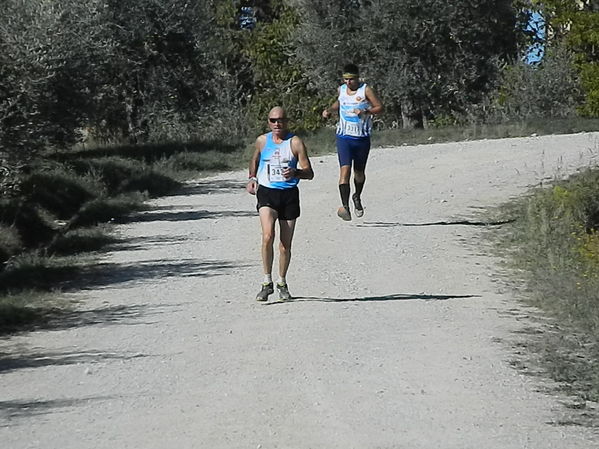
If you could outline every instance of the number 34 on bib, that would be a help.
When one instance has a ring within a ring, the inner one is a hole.
[[[283,174],[284,170],[288,168],[289,164],[288,161],[281,161],[275,160],[268,164],[268,168],[269,180],[272,182],[284,182],[285,178]]]

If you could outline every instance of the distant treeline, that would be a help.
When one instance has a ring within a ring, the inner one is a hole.
[[[109,0],[4,0],[0,24],[0,150],[3,193],[8,193],[9,175],[45,148],[64,148],[89,138],[98,142],[140,143],[208,139],[233,139],[251,135],[260,129],[265,112],[276,103],[286,106],[297,130],[313,130],[323,126],[319,113],[333,98],[343,64],[356,62],[386,104],[386,113],[378,120],[378,127],[420,127],[517,119],[532,116],[599,115],[599,69],[596,64],[598,17],[591,2],[516,0],[374,0],[140,0],[133,2]],[[527,48],[542,38],[529,26],[533,11],[540,11],[547,25],[542,43],[546,53],[540,64],[528,65],[522,62]]]

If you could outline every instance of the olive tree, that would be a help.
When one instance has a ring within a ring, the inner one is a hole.
[[[533,5],[537,7],[546,20],[547,28],[545,45],[549,48],[556,46],[565,45],[574,55],[573,63],[579,74],[584,94],[584,100],[580,103],[579,112],[583,115],[595,117],[599,116],[599,0],[583,0],[579,1],[565,0],[532,0]]]
[[[19,170],[37,156],[41,149],[70,145],[77,140],[77,131],[87,121],[93,100],[92,93],[99,67],[98,61],[111,52],[104,35],[106,30],[97,13],[100,7],[99,1],[66,0],[62,2],[51,2],[39,0],[4,0],[3,13],[0,17],[0,125],[0,161],[3,168],[0,183],[5,194],[7,188],[14,185]]]
[[[314,84],[321,92],[330,92],[339,76],[339,70],[345,62],[352,61],[362,67],[365,77],[373,82],[385,102],[388,116],[407,126],[422,126],[424,118],[444,114],[459,114],[471,103],[479,101],[494,85],[499,73],[500,61],[512,60],[517,54],[516,13],[509,0],[425,0],[415,3],[408,0],[292,0],[301,12],[302,20],[296,36],[297,56]]]
[[[59,2],[40,0],[6,0],[0,22],[0,144],[4,152],[22,158],[35,153],[34,149],[51,146],[66,146],[77,140],[79,130],[85,126],[93,131],[137,141],[173,136],[173,124],[185,126],[199,134],[213,128],[216,118],[227,115],[226,107],[217,107],[227,100],[227,78],[219,62],[217,45],[207,4],[201,0],[141,0],[137,2],[122,2],[114,0],[66,0]]]

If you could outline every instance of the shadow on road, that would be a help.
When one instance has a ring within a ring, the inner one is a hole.
[[[164,221],[171,222],[200,220],[203,219],[214,219],[234,217],[252,217],[257,216],[256,210],[226,211],[218,211],[196,210],[195,206],[189,205],[152,206],[149,210],[129,214],[118,219],[114,222],[126,223]],[[225,180],[217,181],[200,181],[186,184],[182,188],[165,197],[182,196],[186,197],[188,196],[219,193],[229,193],[245,189],[246,183],[237,181]]]
[[[22,369],[42,368],[49,366],[62,366],[97,363],[108,360],[124,361],[149,356],[144,354],[137,354],[123,355],[98,351],[83,351],[79,352],[28,352],[17,354],[0,354],[0,375]],[[94,400],[101,400],[110,399],[109,395],[104,397],[96,397],[72,399],[38,400],[16,400],[0,401],[0,420],[6,420],[35,416],[40,414],[53,412],[55,409],[73,407]]]
[[[51,366],[65,366],[86,363],[86,364],[102,362],[108,360],[112,360],[124,361],[148,356],[143,354],[121,355],[113,353],[109,353],[98,351],[84,351],[80,352],[52,352],[44,353],[38,352],[22,353],[17,355],[13,354],[0,354],[0,372],[2,374],[21,369],[37,368]]]
[[[229,193],[236,191],[244,190],[248,181],[219,180],[215,181],[202,180],[184,185],[181,189],[179,189],[170,196],[183,196],[204,194],[223,193]]]
[[[33,401],[0,401],[0,418],[8,421],[5,425],[0,424],[1,427],[11,427],[10,419],[23,418],[30,417],[52,412],[57,409],[73,407],[81,404],[85,404],[94,401],[112,399],[108,396],[103,397],[94,397],[74,399],[61,399]]]
[[[151,222],[160,221],[169,221],[173,222],[180,221],[191,221],[205,219],[212,219],[236,217],[253,217],[258,215],[254,210],[248,211],[219,211],[197,210],[179,211],[163,212],[155,212],[149,211],[131,214],[119,220],[119,223]]]
[[[106,246],[103,252],[124,251],[147,250],[152,248],[190,242],[189,233],[185,235],[177,235],[175,236],[163,234],[159,235],[127,238],[122,238],[111,244]],[[208,235],[201,239],[196,236],[194,236],[193,242],[204,241],[209,240]]]
[[[376,296],[349,298],[336,298],[324,297],[302,296],[295,296],[292,301],[296,301],[300,302],[305,301],[336,302],[360,302],[383,301],[395,301],[416,300],[435,301],[455,299],[462,299],[480,297],[480,295],[439,295],[417,294],[392,294],[390,295]],[[265,305],[279,304],[291,301],[278,301],[266,303]]]
[[[147,321],[148,317],[164,313],[167,308],[171,309],[181,304],[152,304],[151,306],[146,304],[135,304],[133,305],[120,305],[90,309],[74,310],[57,309],[56,311],[49,311],[44,314],[44,321],[43,328],[49,330],[61,330],[78,327],[98,325],[114,325],[118,324],[137,325],[151,324],[151,321]],[[141,321],[141,318],[146,318],[146,321]]]
[[[513,222],[516,220],[509,220],[492,222],[461,220],[457,220],[455,221],[442,221],[426,223],[411,223],[389,222],[366,222],[356,225],[358,227],[413,227],[436,226],[450,226],[455,225],[478,226],[499,226]]]
[[[29,288],[45,291],[49,291],[59,286],[62,291],[84,290],[138,281],[142,282],[148,279],[165,279],[175,277],[208,277],[222,275],[230,271],[245,266],[244,264],[216,260],[206,261],[195,259],[181,259],[176,261],[168,260],[145,261],[133,263],[99,263],[94,265],[82,266],[45,267],[43,271],[37,270],[16,273],[15,276],[23,277],[30,274]],[[5,283],[9,287],[10,278]]]
[[[150,279],[163,279],[173,277],[207,277],[220,275],[243,266],[226,261],[202,261],[195,259],[184,259],[177,261],[169,261],[163,260],[128,264],[110,263],[102,263],[92,266],[83,268],[76,279],[66,282],[63,287],[75,289],[82,289],[106,286],[134,281]]]
[[[113,325],[142,325],[153,324],[147,319],[152,316],[163,313],[165,308],[175,308],[182,304],[134,304],[132,305],[121,305],[102,307],[91,309],[58,308],[48,308],[44,307],[30,308],[34,318],[27,324],[21,324],[14,326],[6,324],[0,327],[0,336],[17,332],[24,332],[44,330],[52,331],[98,325],[104,326]],[[2,364],[6,354],[0,353],[0,374],[4,369]]]

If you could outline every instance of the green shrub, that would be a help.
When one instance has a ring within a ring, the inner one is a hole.
[[[27,248],[34,248],[48,242],[52,239],[56,232],[54,227],[45,213],[41,210],[39,206],[16,199],[11,200],[0,200],[0,223],[12,227],[16,230],[23,245]]]
[[[123,187],[128,180],[138,173],[143,172],[146,168],[145,163],[132,159],[127,159],[120,157],[106,157],[102,158],[86,159],[70,161],[77,173],[81,175],[90,174],[102,182],[108,195],[112,195],[123,191]]]
[[[4,271],[0,272],[0,294],[39,290],[42,291],[53,291],[59,288],[61,283],[76,279],[77,275],[80,271],[80,267],[74,259],[44,256],[42,251],[31,251],[14,256],[7,266]]]
[[[18,233],[14,226],[9,226],[0,223],[0,266],[6,262],[10,257],[22,250],[22,244]]]
[[[581,81],[586,94],[584,104],[578,109],[583,116],[594,117],[599,117],[599,63],[595,62],[590,62],[588,63],[580,64]]]
[[[589,332],[597,333],[599,329],[599,238],[592,218],[599,208],[599,170],[589,169],[567,180],[558,182],[549,188],[536,189],[526,198],[517,202],[515,206],[516,223],[511,229],[511,233],[504,236],[503,243],[509,247],[516,266],[524,269],[529,286],[534,293],[533,301],[537,305]]]
[[[189,140],[183,139],[179,141],[165,141],[158,143],[149,143],[137,145],[116,145],[91,148],[80,148],[76,150],[70,149],[52,153],[47,156],[58,161],[67,162],[72,161],[80,168],[81,162],[107,159],[136,161],[151,165],[156,162],[164,160],[181,153],[202,153],[213,150],[223,154],[234,153],[240,143],[239,139],[202,140],[198,137],[199,131]]]
[[[22,301],[20,297],[0,297],[0,335],[7,333],[14,330],[22,330],[24,326],[37,322],[42,318],[39,309],[34,307],[30,307]]]
[[[165,174],[160,173],[155,170],[148,164],[131,159],[127,159],[119,157],[107,157],[103,158],[73,161],[72,164],[79,173],[89,173],[103,182],[109,195],[119,194],[125,192],[131,192],[135,191],[146,192],[153,197],[163,195],[168,193],[179,187],[180,183]],[[161,165],[158,162],[153,165]]]
[[[470,108],[470,114],[475,120],[482,117],[483,121],[495,123],[509,121],[544,117],[559,118],[575,116],[577,107],[583,99],[583,94],[578,74],[573,64],[573,54],[563,47],[559,46],[548,50],[541,64],[528,64],[522,61],[504,67],[501,85],[498,91],[491,95],[491,100]]]
[[[84,205],[77,215],[71,222],[71,227],[79,227],[95,225],[110,222],[125,216],[131,212],[145,209],[144,201],[146,200],[146,196],[140,193],[121,195],[111,198],[101,198],[93,200]]]
[[[47,250],[52,254],[61,255],[71,255],[80,253],[100,250],[108,244],[114,243],[118,240],[109,234],[108,228],[100,227],[94,227],[90,228],[82,228],[69,231],[55,239]]]
[[[177,188],[181,186],[180,182],[174,180],[170,177],[152,170],[146,170],[146,171],[134,174],[128,179],[122,183],[120,191],[125,192],[139,192],[146,193],[151,197],[155,197],[165,195],[172,192]]]
[[[98,196],[102,191],[102,186],[89,177],[80,176],[64,168],[56,170],[36,172],[26,177],[21,184],[21,192],[29,201],[38,205],[54,214],[58,218],[68,220],[77,212],[84,203]]]
[[[599,401],[599,270],[599,232],[596,219],[599,208],[599,169],[588,169],[566,180],[556,182],[550,186],[533,190],[528,196],[513,201],[503,206],[504,215],[514,218],[514,224],[504,227],[497,240],[499,252],[507,259],[511,268],[510,277],[523,280],[525,288],[520,297],[524,301],[542,309],[551,320],[538,336],[532,336],[524,343],[539,356],[544,372],[560,383],[567,391],[583,400]]]

